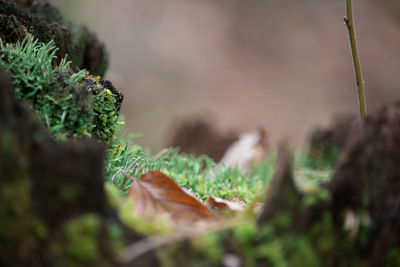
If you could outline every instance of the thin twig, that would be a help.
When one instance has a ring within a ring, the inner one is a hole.
[[[162,150],[153,158],[153,161],[156,161],[157,160],[166,154],[166,153],[170,150],[166,148]],[[141,171],[144,167],[144,165],[142,165],[137,169],[137,173]]]
[[[322,177],[326,179],[329,178],[330,174],[330,172],[324,171],[313,170],[305,168],[300,168],[302,167],[298,168],[297,167],[296,172],[300,175],[307,175],[318,176]]]
[[[137,157],[124,171],[120,171],[120,175],[121,174],[127,178],[131,179],[132,180],[136,179],[135,178],[127,174],[130,169],[137,163],[137,161],[141,159],[141,156]],[[119,178],[118,182],[120,180]]]
[[[361,117],[365,117],[367,111],[366,107],[365,94],[363,77],[359,58],[357,45],[356,40],[355,28],[353,19],[352,4],[352,0],[346,0],[346,16],[344,19],[348,31],[354,67],[355,71],[358,94],[359,105],[360,113]]]
[[[157,160],[165,155],[169,150],[168,148],[165,148],[159,152],[153,159],[154,161]]]
[[[200,228],[196,229],[191,228],[174,233],[170,234],[163,234],[151,236],[134,243],[124,249],[119,255],[119,260],[122,264],[126,264],[131,262],[135,259],[147,252],[151,251],[165,245],[182,241],[189,239],[194,238],[200,237],[207,234],[219,232],[230,229],[235,228],[243,222],[234,221],[230,221],[232,222],[221,224],[221,223],[214,226],[214,227],[207,224]]]
[[[138,174],[144,167],[144,165],[142,165],[138,167],[137,172]]]
[[[140,156],[138,157],[129,165],[127,169],[126,168],[124,172],[127,173],[128,173],[128,172],[137,162],[139,160],[143,157]]]
[[[125,177],[132,180],[132,181],[135,180],[136,180],[136,178],[132,176],[131,176],[126,173],[122,171],[120,173]]]

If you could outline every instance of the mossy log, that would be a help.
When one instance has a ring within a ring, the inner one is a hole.
[[[198,240],[187,240],[178,244],[157,249],[162,261],[180,266],[189,266],[195,264],[203,264],[207,266],[217,266],[233,264],[237,266],[388,266],[400,266],[400,110],[400,103],[384,106],[375,113],[368,116],[365,121],[355,124],[348,141],[330,182],[322,185],[316,192],[301,193],[296,187],[292,174],[289,151],[284,147],[280,150],[275,175],[267,194],[264,208],[256,222],[250,220],[234,229],[208,235],[200,239],[208,245],[200,244]]]
[[[5,43],[14,43],[18,41],[22,41],[28,34],[32,35],[42,43],[47,43],[53,40],[58,48],[57,55],[58,62],[68,54],[68,59],[72,61],[74,70],[81,69],[86,69],[94,75],[103,76],[107,68],[108,62],[108,56],[103,44],[97,38],[93,33],[89,32],[87,28],[76,25],[63,18],[59,11],[46,0],[24,1],[0,0],[0,38]]]
[[[347,141],[351,131],[353,124],[357,123],[356,118],[351,114],[343,113],[335,116],[331,124],[327,127],[319,127],[313,131],[310,137],[308,149],[308,159],[309,166],[315,169],[319,169],[332,168],[336,165],[341,154],[346,147]]]
[[[400,102],[389,105],[384,105],[376,112],[367,116],[364,122],[354,123],[345,147],[330,182],[324,185],[316,193],[300,194],[293,186],[294,182],[290,172],[288,152],[281,151],[281,161],[278,165],[277,172],[267,196],[264,210],[259,219],[259,227],[257,232],[262,232],[263,227],[275,227],[270,237],[262,241],[267,244],[277,242],[280,253],[276,252],[273,256],[268,257],[264,263],[273,266],[318,266],[351,266],[398,266],[400,261],[400,124]],[[277,230],[277,221],[281,220],[283,216],[287,217],[290,223],[286,230]],[[335,132],[343,129],[334,129]]]
[[[351,133],[347,145],[340,144],[341,154],[331,181],[314,192],[305,194],[297,190],[293,178],[288,149],[281,150],[275,176],[268,192],[261,216],[233,229],[204,236],[196,240],[190,240],[156,249],[134,260],[130,266],[158,266],[155,251],[163,263],[179,266],[199,265],[214,266],[228,265],[233,262],[242,266],[400,266],[400,103],[384,106],[375,113],[369,116]],[[28,101],[18,101],[15,95],[16,73],[0,71],[0,266],[119,266],[116,253],[128,242],[137,241],[141,236],[123,226],[105,197],[103,176],[104,144],[92,139],[72,139],[75,129],[67,130],[67,137],[62,143],[52,138],[32,110],[23,105],[35,103],[54,92],[68,92],[73,96],[75,108],[86,107],[89,91],[93,97],[93,108],[87,118],[94,119],[96,136],[110,141],[114,135],[114,127],[123,96],[108,83],[88,74],[77,84],[66,83],[74,71],[54,73],[55,80],[42,90],[44,94]],[[5,44],[21,41],[30,34],[44,44],[54,39],[59,61],[67,54],[76,69],[85,68],[100,75],[104,73],[105,54],[103,47],[91,33],[64,20],[46,0],[28,1],[0,0],[0,36]],[[6,68],[8,55],[1,55]],[[21,91],[27,88],[19,83]]]
[[[122,225],[117,214],[107,200],[104,190],[103,166],[104,158],[104,145],[93,139],[78,139],[58,142],[51,138],[32,112],[15,98],[14,91],[10,77],[6,72],[0,69],[0,240],[0,266],[119,266],[116,257],[118,251],[129,242],[142,238]],[[139,258],[139,264],[149,264],[156,266],[155,258],[146,255],[144,263]]]

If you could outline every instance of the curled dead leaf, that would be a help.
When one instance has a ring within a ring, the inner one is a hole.
[[[230,201],[222,199],[218,197],[211,196],[205,203],[206,207],[207,207],[212,210],[216,210],[216,211],[225,213],[226,212],[230,213],[233,212],[237,211],[241,211],[246,207],[245,203],[238,200],[235,201],[233,200]]]
[[[197,199],[184,192],[184,190],[166,175],[159,171],[150,171],[140,177],[140,179],[134,179],[128,193],[128,198],[133,198],[134,202],[133,211],[134,215],[153,217],[162,214],[169,213],[174,220],[185,220],[194,221],[216,219],[216,215],[212,212]]]

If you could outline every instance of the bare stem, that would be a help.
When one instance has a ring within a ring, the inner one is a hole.
[[[190,229],[182,228],[178,231],[171,234],[163,234],[151,236],[136,242],[130,245],[120,252],[119,257],[120,263],[125,264],[131,263],[133,260],[147,252],[151,251],[165,245],[182,241],[193,238],[204,236],[204,235],[223,231],[237,227],[244,223],[239,220],[233,220],[223,223],[219,223],[215,225],[209,224],[198,225],[195,227],[190,227]]]
[[[364,84],[361,67],[358,53],[358,49],[357,47],[355,29],[353,19],[352,4],[352,0],[346,0],[346,16],[344,19],[348,31],[354,67],[355,71],[356,79],[358,94],[360,113],[361,117],[365,117],[366,113],[366,106],[365,95]]]

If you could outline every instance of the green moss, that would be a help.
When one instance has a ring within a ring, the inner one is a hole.
[[[75,101],[76,95],[74,80],[72,80],[68,74],[70,63],[63,59],[59,66],[53,67],[53,62],[57,48],[54,47],[54,43],[42,44],[32,38],[28,38],[21,43],[14,45],[9,44],[5,45],[1,44],[1,50],[4,54],[0,57],[0,66],[7,70],[12,76],[17,98],[30,101],[38,116],[47,127],[51,134],[59,139],[64,139],[68,136],[90,136],[91,128],[91,114],[89,105],[79,107],[80,103]]]
[[[254,201],[257,195],[271,179],[275,156],[274,154],[265,161],[257,165],[253,166],[253,171],[248,173],[235,169],[229,167],[216,169],[216,164],[213,160],[206,156],[197,157],[181,153],[176,149],[168,149],[162,156],[155,158],[150,152],[138,146],[132,145],[131,141],[127,138],[115,139],[112,147],[108,151],[108,155],[106,163],[106,180],[115,184],[120,190],[122,195],[125,195],[132,182],[131,179],[125,177],[120,173],[125,171],[131,164],[135,162],[128,172],[128,174],[134,177],[139,177],[144,173],[150,170],[160,170],[173,179],[181,186],[186,188],[196,194],[199,199],[205,201],[211,196],[217,196],[225,199],[234,198],[241,199],[248,203]]]
[[[79,200],[85,192],[81,185],[77,184],[64,184],[60,189],[58,193],[58,201],[62,202],[63,203],[76,203],[78,198]]]
[[[265,243],[260,245],[255,248],[256,249],[256,253],[255,253],[257,258],[265,258],[268,262],[268,266],[280,267],[284,267],[288,266],[285,259],[284,253],[284,249],[280,241],[278,240],[273,240],[275,241]]]
[[[108,201],[111,207],[115,210],[120,210],[121,207],[123,203],[123,200],[119,193],[119,191],[115,184],[109,183],[105,183],[105,192],[107,196]]]
[[[53,6],[49,4],[48,0],[35,0],[35,3],[28,9],[33,13],[42,15],[45,19],[47,23],[57,22],[58,23],[62,24],[64,23],[64,19],[58,9]]]
[[[256,236],[258,232],[258,231],[257,227],[253,221],[250,222],[245,224],[243,224],[234,229],[233,233],[234,235],[234,239],[238,242],[240,247],[244,249],[244,251],[251,251],[253,247],[252,241],[253,241],[254,236]]]
[[[95,86],[89,88],[93,96],[94,100],[93,110],[95,115],[94,120],[95,125],[93,131],[97,136],[109,143],[113,142],[115,131],[115,127],[119,116],[119,112],[116,108],[117,104],[117,100],[112,92],[108,88],[104,88],[100,83],[95,80],[92,81],[95,81]]]
[[[52,136],[60,140],[64,140],[69,137],[90,137],[93,133],[106,143],[111,143],[114,137],[115,126],[118,119],[121,97],[117,92],[112,92],[97,80],[88,75],[84,70],[73,74],[69,73],[71,63],[64,58],[58,66],[54,62],[58,48],[54,46],[54,42],[43,44],[31,38],[27,38],[22,43],[4,45],[0,42],[0,66],[8,71],[12,76],[17,98],[30,101],[31,107],[35,110],[39,118],[47,128]]]
[[[60,50],[56,53],[60,58],[67,57],[72,63],[73,68],[87,69],[92,73],[98,75],[103,76],[107,67],[108,56],[104,48],[95,35],[83,26],[77,25],[64,18],[59,11],[46,0],[37,0],[29,7],[23,7],[10,0],[3,0],[0,6],[0,19],[1,25],[6,25],[0,29],[0,36],[4,42],[11,43],[15,43],[24,39],[28,33],[31,34],[42,43],[49,43],[52,39]]]
[[[317,266],[322,266],[318,257],[315,250],[309,240],[303,236],[297,236],[294,238],[289,240],[285,243],[290,250],[287,254],[287,265],[290,266],[302,267]]]
[[[16,234],[9,230],[14,228],[14,220],[18,220],[22,217],[29,212],[30,206],[30,192],[31,184],[29,179],[21,179],[13,181],[6,183],[1,183],[0,190],[0,196],[2,205],[0,207],[0,214],[2,214],[1,222],[3,226],[0,229],[1,233],[0,235],[4,238],[5,236]]]
[[[22,178],[6,182],[0,183],[0,242],[2,245],[2,249],[0,252],[0,256],[7,262],[11,262],[10,255],[17,255],[24,256],[19,253],[22,251],[32,251],[40,248],[48,236],[47,228],[42,221],[33,211],[33,209],[30,195],[31,187],[31,183],[29,179],[20,177]],[[18,250],[17,254],[15,254],[15,250]]]
[[[303,198],[302,201],[301,206],[302,204],[302,208],[306,208],[314,205],[319,203],[323,203],[328,201],[330,200],[330,196],[329,192],[325,189],[319,189],[318,191],[306,193]]]
[[[173,267],[178,266],[179,260],[183,257],[180,255],[176,255],[177,253],[178,252],[182,250],[182,245],[178,243],[172,243],[172,244],[160,248],[157,252],[157,256],[162,267]],[[182,265],[181,263],[181,266],[190,266],[188,265]]]
[[[393,248],[387,253],[386,258],[385,266],[388,267],[393,267],[400,266],[400,249],[398,246],[397,248]]]
[[[12,134],[9,132],[3,132],[2,134],[1,132],[0,147],[0,155],[7,155],[7,156],[11,155],[12,151],[12,144],[11,142],[12,138]],[[1,168],[0,171],[2,171]]]
[[[309,238],[315,242],[315,244],[319,251],[324,252],[328,252],[333,249],[336,243],[336,238],[333,221],[331,212],[326,211],[323,215],[320,221],[315,222],[309,231]]]
[[[107,235],[108,233],[109,241],[110,253],[115,256],[125,247],[123,240],[124,240],[124,236],[123,235],[124,233],[120,225],[111,222],[106,225]]]
[[[310,148],[308,152],[308,156],[306,156],[306,164],[309,168],[317,170],[323,170],[330,169],[334,168],[334,167],[338,161],[341,153],[340,152],[337,148],[321,144],[319,144]]]
[[[275,215],[271,222],[271,225],[274,227],[275,231],[285,231],[290,229],[292,221],[292,217],[288,214],[284,212],[278,213],[280,214]]]
[[[155,219],[150,220],[141,216],[136,216],[132,213],[133,207],[133,199],[127,199],[120,208],[119,213],[120,218],[123,223],[129,227],[140,233],[144,235],[149,235],[154,234],[171,232],[172,226],[172,220],[167,214],[163,215],[158,215]]]
[[[84,263],[92,261],[98,258],[99,254],[98,247],[98,237],[100,230],[101,225],[101,221],[98,215],[88,214],[72,220],[66,223],[64,228],[66,236],[68,241],[67,246],[67,253],[77,261]]]
[[[222,250],[219,237],[217,234],[208,234],[191,240],[193,246],[197,253],[200,253],[200,257],[207,260],[208,264],[217,262],[220,260],[222,254]]]

